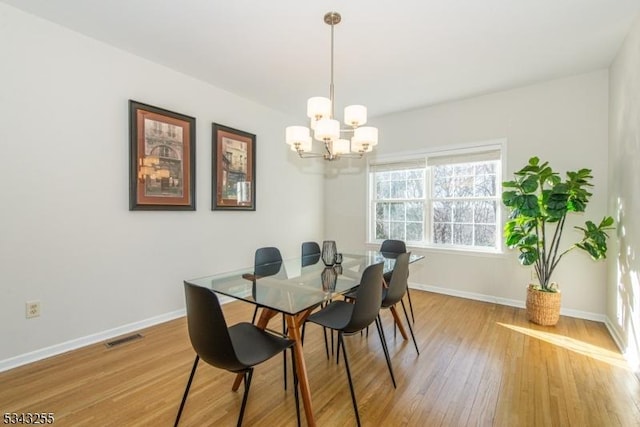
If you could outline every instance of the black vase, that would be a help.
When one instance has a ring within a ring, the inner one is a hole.
[[[324,241],[322,249],[322,257],[323,263],[327,266],[334,266],[337,252],[336,243],[335,241]]]

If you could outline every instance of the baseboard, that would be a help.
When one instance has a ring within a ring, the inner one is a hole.
[[[409,285],[413,290],[413,288],[430,292],[485,302],[493,303],[501,305],[510,306],[520,308],[525,308],[525,302],[520,300],[515,300],[503,298],[482,294],[457,290],[435,286],[415,283],[410,283]],[[606,316],[602,314],[594,313],[571,309],[561,308],[560,314],[566,316],[605,323]]]
[[[605,322],[605,326],[606,326],[612,338],[637,378],[640,382],[640,364],[639,355],[630,353],[628,344],[619,333],[619,330],[615,327],[613,323],[608,316]]]
[[[185,308],[128,324],[101,332],[78,338],[27,353],[0,361],[0,372],[1,372],[31,363],[83,347],[136,331],[181,317],[185,315]]]
[[[185,309],[181,309],[172,312],[166,313],[111,329],[75,339],[20,355],[3,360],[0,360],[0,372],[4,371],[41,360],[83,347],[110,339],[146,328],[182,317],[186,315]],[[219,298],[221,305],[235,300],[233,298],[222,296]]]
[[[608,317],[607,317],[605,322],[604,322],[611,336],[615,343],[622,353],[624,353],[626,345],[625,347],[624,341],[620,335],[617,329]]]

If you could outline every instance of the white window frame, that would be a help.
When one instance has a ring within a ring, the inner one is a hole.
[[[378,245],[383,241],[375,238],[375,204],[372,202],[375,196],[375,191],[371,174],[376,165],[411,162],[416,160],[450,156],[463,156],[495,150],[500,151],[500,159],[496,173],[497,187],[497,200],[496,225],[497,247],[474,247],[458,245],[432,244],[433,235],[432,214],[431,174],[427,165],[425,179],[424,241],[420,242],[406,242],[409,247],[431,249],[446,252],[450,251],[489,254],[504,254],[504,246],[502,237],[503,219],[503,209],[500,196],[501,187],[506,169],[507,143],[506,139],[491,140],[429,148],[424,150],[383,155],[378,155],[369,159],[367,163],[366,174],[366,229],[367,243],[371,245]]]

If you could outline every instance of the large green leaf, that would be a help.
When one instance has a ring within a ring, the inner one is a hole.
[[[538,258],[538,252],[535,248],[527,247],[519,248],[521,252],[519,256],[519,260],[522,265],[533,265]]]
[[[517,206],[518,198],[520,197],[517,191],[506,191],[502,193],[502,200],[506,207],[512,207]]]
[[[505,245],[511,248],[512,248],[516,246],[522,239],[525,235],[523,233],[515,232],[514,233],[510,233],[506,238]]]
[[[566,214],[567,210],[567,203],[569,198],[568,194],[555,192],[555,188],[554,191],[549,196],[547,201],[546,206],[547,213],[555,219],[560,218]]]
[[[583,239],[578,243],[575,246],[589,253],[593,260],[597,260],[606,258],[607,247],[606,242],[608,237],[606,230],[612,229],[611,225],[613,225],[613,218],[609,216],[603,218],[603,220],[597,225],[591,221],[585,221],[585,227],[574,227],[583,232]]]
[[[519,203],[518,207],[522,215],[529,217],[537,217],[540,215],[540,211],[537,196],[528,194],[520,197]]]
[[[521,186],[522,190],[525,194],[529,194],[535,192],[538,188],[538,180],[536,176],[535,175],[531,175],[522,181]]]
[[[521,241],[522,245],[524,245],[534,247],[538,242],[538,236],[535,234],[529,234],[524,237],[523,235],[523,239]]]
[[[608,217],[604,217],[600,224],[599,228],[609,227],[613,225],[614,223],[614,219],[610,216],[606,216]]]
[[[570,187],[568,184],[559,182],[560,183],[555,184],[552,189],[554,193],[569,193],[570,189]]]
[[[561,181],[561,179],[559,175],[555,174],[551,176],[547,180],[551,186],[555,186],[559,184]]]

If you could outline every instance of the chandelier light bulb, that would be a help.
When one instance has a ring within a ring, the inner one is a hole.
[[[313,97],[308,99],[307,104],[307,116],[313,120],[314,119],[318,120],[324,118],[331,118],[332,103],[329,98],[321,97]]]
[[[378,141],[378,129],[374,127],[359,127],[354,130],[354,136],[353,138],[357,144],[363,144],[365,143],[373,146],[377,145]]]
[[[346,139],[338,139],[333,142],[333,154],[336,155],[346,154],[350,152],[350,141]]]
[[[373,146],[367,143],[357,142],[352,139],[351,149],[353,153],[364,153],[371,152],[373,148]]]
[[[316,127],[314,136],[316,140],[323,141],[323,142],[332,141],[339,139],[340,135],[340,122],[336,120],[332,119],[321,119],[316,123]]]
[[[311,141],[310,133],[308,128],[303,126],[290,126],[286,128],[286,143],[291,146],[291,150],[296,151],[311,151],[312,139]]]
[[[345,124],[354,128],[360,126],[364,125],[367,121],[367,110],[365,106],[361,105],[351,105],[344,108],[344,118]]]

